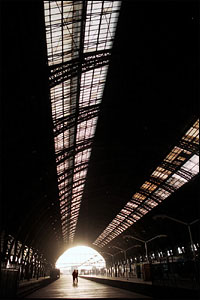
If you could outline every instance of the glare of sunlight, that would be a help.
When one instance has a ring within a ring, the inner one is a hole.
[[[85,246],[78,246],[69,249],[62,254],[58,259],[56,263],[56,268],[60,269],[61,273],[66,274],[71,274],[74,269],[78,269],[79,270],[79,274],[87,274],[92,271],[94,272],[96,270],[101,270],[105,268],[105,261],[103,257],[95,250],[89,247]]]

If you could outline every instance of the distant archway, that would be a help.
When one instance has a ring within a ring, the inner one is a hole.
[[[83,274],[98,273],[103,269],[106,267],[105,261],[103,257],[95,250],[89,247],[85,246],[76,246],[78,247],[73,247],[64,252],[58,259],[56,263],[56,268],[60,268],[61,274],[71,274],[74,268],[79,270],[79,274]]]

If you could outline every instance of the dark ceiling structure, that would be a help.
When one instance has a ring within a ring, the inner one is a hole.
[[[55,124],[52,118],[52,110],[49,89],[58,84],[50,77],[51,69],[48,65],[44,5],[43,1],[1,1],[1,51],[2,79],[1,112],[2,154],[1,167],[2,179],[1,214],[1,229],[27,245],[37,248],[51,261],[55,262],[65,249],[74,245],[86,245],[101,250],[94,242],[161,163],[198,119],[199,108],[198,99],[198,83],[199,61],[198,47],[199,5],[197,1],[122,1],[113,46],[110,52],[99,52],[103,60],[92,55],[93,63],[106,63],[109,55],[109,65],[101,103],[94,112],[98,118],[95,134],[90,142],[91,152],[83,192],[77,217],[76,227],[73,227],[73,241],[66,240],[67,233],[63,237],[62,212],[60,206],[58,182],[61,178],[57,173],[57,162],[58,156],[55,152]],[[164,214],[190,223],[199,217],[199,172],[194,177],[164,200],[102,248],[104,251],[117,252],[108,247],[115,246],[126,249],[134,244],[133,240],[122,239],[124,233],[146,240],[158,234],[167,234],[168,238],[156,240],[151,247],[167,247],[184,242],[189,239],[182,226],[169,220],[154,220],[153,215]],[[194,241],[199,242],[199,223],[192,227]],[[200,155],[195,143],[193,150],[194,155]],[[78,123],[78,118],[75,111],[73,122]],[[76,148],[71,148],[72,154],[76,153]],[[63,71],[62,63],[58,67]],[[80,66],[77,61],[77,72]]]

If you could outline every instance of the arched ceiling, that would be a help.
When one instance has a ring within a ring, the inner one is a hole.
[[[199,108],[197,99],[198,91],[197,75],[199,70],[198,59],[198,4],[194,1],[175,2],[171,1],[154,2],[146,1],[123,1],[120,14],[98,121],[91,154],[89,166],[73,245],[82,244],[93,246],[92,244],[171,150],[195,121],[198,117]],[[69,245],[63,243],[54,147],[53,127],[49,94],[47,55],[43,5],[43,1],[33,1],[26,3],[22,1],[2,1],[1,6],[2,28],[1,32],[2,85],[2,176],[2,228],[23,242],[40,249],[53,262]],[[177,237],[184,240],[186,236],[181,236],[178,225],[152,219],[154,214],[164,213],[189,222],[199,217],[199,204],[198,175],[190,183],[186,184],[128,229],[128,233],[146,239],[159,233],[174,234],[165,242],[170,244],[176,241]],[[124,240],[119,236],[104,248],[108,251],[109,245],[116,245],[126,249],[133,244]],[[196,240],[199,232],[195,225],[194,234]]]

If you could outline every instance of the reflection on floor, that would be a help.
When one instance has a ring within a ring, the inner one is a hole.
[[[85,298],[89,299],[90,298],[143,298],[149,298],[149,297],[136,293],[122,289],[109,286],[91,281],[86,279],[80,278],[77,284],[73,284],[73,280],[71,275],[62,275],[59,279],[45,287],[40,289],[26,297],[27,298],[77,298],[81,299]]]

